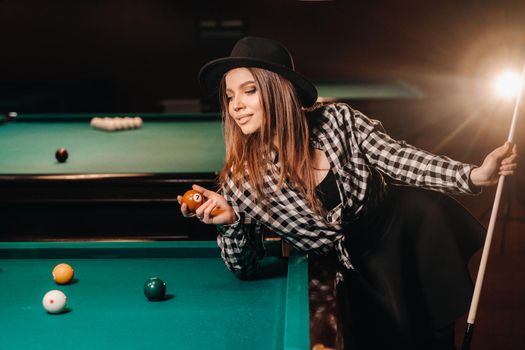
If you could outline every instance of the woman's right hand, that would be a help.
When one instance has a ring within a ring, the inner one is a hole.
[[[182,196],[177,196],[177,200],[181,207],[181,212],[184,217],[197,217],[202,222],[208,224],[223,224],[221,225],[233,224],[237,219],[236,215],[232,207],[228,203],[224,197],[217,193],[206,189],[203,187],[193,184],[192,189],[201,193],[205,200],[203,204],[194,212],[189,211],[187,205],[182,202]]]

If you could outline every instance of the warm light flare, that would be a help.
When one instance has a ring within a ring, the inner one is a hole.
[[[516,96],[521,93],[522,87],[522,83],[521,78],[519,73],[514,71],[506,71],[497,76],[494,82],[494,88],[497,95],[506,98],[511,98]]]

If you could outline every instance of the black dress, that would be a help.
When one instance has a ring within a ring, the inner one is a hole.
[[[468,311],[473,289],[473,283],[467,267],[468,259],[483,245],[485,229],[465,208],[454,199],[442,193],[411,187],[389,185],[388,195],[379,206],[357,221],[345,224],[345,242],[353,263],[357,271],[345,271],[339,294],[345,296],[341,299],[346,349],[425,349],[436,330],[446,327]],[[327,176],[318,187],[321,200],[334,190],[335,178]]]

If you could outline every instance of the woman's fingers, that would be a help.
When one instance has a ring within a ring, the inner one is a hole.
[[[201,193],[205,198],[209,198],[215,195],[216,193],[205,188],[201,186],[194,184],[193,186],[192,184],[192,189]]]
[[[181,206],[181,212],[183,215],[183,216],[188,218],[190,217],[194,217],[195,215],[195,213],[191,212],[188,208],[186,203],[182,203]]]
[[[213,217],[220,214],[224,211],[218,207],[217,208],[217,203],[214,199],[210,199],[207,201],[197,209],[196,214],[196,215],[198,219],[205,223],[213,223]]]

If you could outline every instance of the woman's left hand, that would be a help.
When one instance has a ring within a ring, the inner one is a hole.
[[[497,148],[486,156],[481,166],[472,170],[470,174],[470,181],[476,186],[491,186],[498,183],[499,175],[508,176],[513,174],[517,166],[517,147],[509,142],[506,142],[505,144]]]

